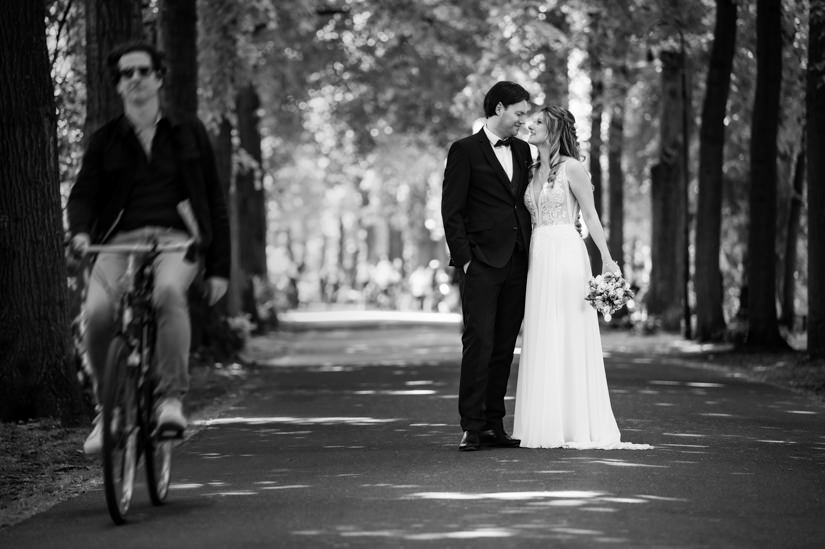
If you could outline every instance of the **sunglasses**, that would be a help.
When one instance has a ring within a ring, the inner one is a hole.
[[[130,67],[119,69],[118,72],[120,78],[127,79],[131,79],[136,73],[142,78],[147,77],[150,73],[155,72],[153,68],[149,66],[140,66],[136,67]]]

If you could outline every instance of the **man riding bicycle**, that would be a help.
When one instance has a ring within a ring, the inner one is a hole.
[[[74,251],[83,255],[91,243],[126,244],[156,240],[160,243],[179,242],[197,236],[204,255],[207,301],[211,307],[226,293],[229,272],[230,240],[225,198],[218,178],[214,155],[205,127],[197,118],[178,116],[161,110],[159,95],[165,71],[162,54],[148,43],[134,43],[115,49],[107,59],[112,78],[123,101],[124,113],[110,121],[91,135],[81,168],[68,200],[68,217]],[[186,291],[198,273],[199,265],[184,252],[162,253],[154,263],[155,281],[153,300],[157,321],[156,363],[159,376],[157,417],[159,430],[183,433],[186,423],[181,401],[188,388],[188,363],[191,333]],[[116,254],[103,254],[95,261],[89,281],[85,306],[87,319],[86,344],[90,362],[98,380],[102,380],[108,347],[115,333],[114,310],[120,295],[119,281],[126,268],[126,257]],[[97,416],[93,430],[84,443],[85,453],[98,453],[102,445],[101,419]],[[193,214],[190,218],[182,214],[188,210]]]

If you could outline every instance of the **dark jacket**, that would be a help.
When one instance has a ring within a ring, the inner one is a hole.
[[[493,267],[503,267],[511,257],[518,238],[528,248],[531,232],[531,220],[523,202],[531,159],[529,145],[522,140],[513,139],[511,150],[513,157],[513,192],[510,181],[498,160],[483,129],[477,133],[454,142],[449,150],[443,183],[441,208],[446,238],[451,257],[451,264],[460,268],[473,258]]]
[[[88,233],[93,243],[105,243],[117,230],[117,224],[127,203],[134,182],[135,164],[138,160],[127,143],[126,139],[135,139],[130,125],[124,114],[105,124],[90,137],[79,174],[70,194],[67,207],[69,227],[72,234]],[[214,153],[205,128],[197,118],[163,114],[171,125],[179,169],[200,231],[205,258],[206,276],[229,277],[230,263],[230,238],[225,196],[217,175]]]

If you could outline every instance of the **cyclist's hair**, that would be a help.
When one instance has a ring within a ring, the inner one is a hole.
[[[120,58],[129,53],[136,52],[143,52],[149,55],[152,65],[153,70],[162,78],[166,73],[165,58],[164,54],[148,42],[138,41],[119,44],[108,54],[106,62],[113,84],[116,85],[120,79],[119,64]]]

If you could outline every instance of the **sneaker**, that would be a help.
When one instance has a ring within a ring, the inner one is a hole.
[[[158,432],[163,436],[169,436],[180,437],[188,424],[182,412],[182,404],[179,398],[168,397],[161,400],[157,406]]]
[[[84,453],[89,455],[101,453],[102,448],[102,419],[101,414],[98,414],[93,421],[93,429],[86,439],[83,446]]]

